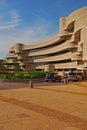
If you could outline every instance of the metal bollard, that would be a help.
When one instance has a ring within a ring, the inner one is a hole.
[[[33,83],[32,76],[29,82],[29,87],[32,88],[33,88]]]

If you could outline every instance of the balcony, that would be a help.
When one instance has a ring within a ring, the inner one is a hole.
[[[39,62],[50,62],[64,60],[71,59],[71,52],[69,52],[64,54],[53,56],[40,58],[38,59],[34,59],[34,63]]]
[[[17,59],[20,60],[22,59],[22,56],[18,56]]]
[[[54,64],[55,65],[55,69],[68,69],[73,68],[77,68],[77,62],[75,60],[74,62],[66,63]]]
[[[22,62],[19,63],[20,66],[23,66],[26,65]]]
[[[6,55],[6,57],[7,59],[12,58],[16,58],[17,56],[17,55],[13,53],[10,53]]]
[[[66,31],[65,32],[64,30],[60,32],[60,38],[65,38],[72,35],[73,34]]]
[[[6,64],[14,64],[14,60],[12,59],[8,59],[7,61],[6,59]]]
[[[15,70],[15,66],[12,66],[8,68],[11,70]]]
[[[66,48],[69,49],[73,49],[78,47],[77,44],[71,42],[67,42]]]
[[[73,53],[71,59],[73,61],[77,61],[82,60],[82,56],[81,53],[77,52],[78,53]]]

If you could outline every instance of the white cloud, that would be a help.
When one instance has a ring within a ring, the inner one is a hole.
[[[11,16],[11,19],[15,21],[13,22],[17,24],[18,22],[19,24],[20,18],[19,20],[19,15],[17,11],[12,11],[10,12]]]
[[[20,17],[19,13],[15,10],[11,10],[9,11],[8,9],[7,13],[5,10],[4,12],[2,11],[4,13],[0,13],[0,58],[4,58],[6,54],[7,53],[8,53],[10,47],[12,47],[15,43],[20,42],[18,43],[31,44],[35,43],[45,40],[53,35],[54,34],[50,33],[50,30],[52,30],[52,25],[50,25],[46,20],[45,21],[43,17],[38,17],[38,19],[39,20],[35,21],[35,25],[29,26],[27,24],[27,27],[23,27],[23,23],[22,22],[22,27],[21,29],[19,26],[21,23]],[[1,7],[2,7],[1,5],[4,4],[3,8],[7,7],[6,6],[6,2],[8,1],[4,0],[0,0],[0,8]],[[24,26],[26,26],[25,24]],[[18,27],[20,28],[18,28],[16,27]]]
[[[25,28],[24,28],[19,31],[15,30],[18,32],[14,33],[16,32],[9,34],[11,35],[7,34],[0,34],[0,58],[4,58],[6,54],[7,53],[8,53],[10,46],[11,48],[14,44],[19,42],[20,43],[29,44],[27,45],[39,42],[47,39],[53,35],[52,32],[49,36],[50,26],[45,24],[39,24],[41,25]]]
[[[17,40],[12,36],[7,34],[8,35],[4,34],[0,34],[0,58],[4,58],[9,49],[12,45],[14,42],[15,41]]]
[[[4,15],[0,15],[1,17],[0,18],[3,18],[2,20],[3,20],[3,22],[0,22],[0,30],[3,30],[3,29],[11,29],[11,28],[13,29],[14,28],[20,24],[20,18],[19,18],[19,14],[17,13],[17,11],[12,11],[10,13],[5,14],[5,16]],[[9,21],[3,19],[6,19],[5,17],[8,17],[9,16]],[[9,16],[9,14],[11,15]],[[8,14],[8,15],[7,14]],[[7,15],[7,16],[6,16]]]
[[[45,22],[46,23],[39,23],[38,25],[34,25],[30,27],[26,28],[25,28],[18,33],[17,34],[16,39],[17,37],[17,41],[20,43],[29,44],[35,44],[39,42],[47,40],[49,38],[54,35],[54,32],[51,31],[52,29],[51,25]]]

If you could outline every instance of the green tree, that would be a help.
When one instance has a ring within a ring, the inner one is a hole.
[[[6,72],[6,70],[5,61],[1,59],[0,60],[0,73],[2,73]]]

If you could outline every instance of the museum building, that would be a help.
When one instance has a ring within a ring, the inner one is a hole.
[[[62,74],[71,70],[75,71],[80,70],[86,70],[87,68],[87,6],[86,6],[75,11],[69,15],[70,16],[60,18],[59,33],[53,37],[45,41],[42,41],[42,42],[30,45],[23,44],[21,43],[17,43],[14,45],[9,49],[9,53],[6,56],[6,64],[7,68],[11,71],[14,71],[18,69],[22,70],[26,72],[35,71],[51,71],[56,72],[60,74]]]

